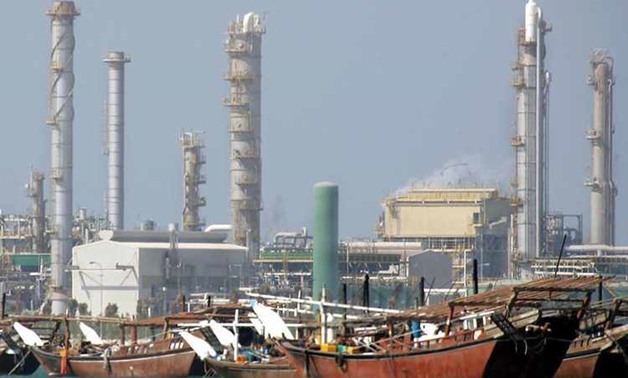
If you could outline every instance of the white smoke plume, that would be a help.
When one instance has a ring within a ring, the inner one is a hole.
[[[508,183],[512,170],[511,163],[507,160],[497,160],[488,165],[486,161],[479,153],[472,155],[463,155],[450,160],[444,163],[441,167],[425,177],[411,180],[404,186],[395,191],[395,194],[403,194],[413,189],[424,188],[479,187],[496,187],[502,190],[508,187]]]

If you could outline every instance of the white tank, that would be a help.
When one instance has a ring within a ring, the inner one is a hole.
[[[525,42],[535,42],[537,38],[537,32],[539,16],[538,7],[534,0],[529,0],[525,8]]]

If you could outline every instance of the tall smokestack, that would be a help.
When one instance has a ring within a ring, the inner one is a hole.
[[[543,19],[541,10],[533,0],[529,0],[525,8],[525,26],[518,31],[518,58],[513,68],[515,73],[512,83],[516,90],[516,107],[517,111],[516,134],[511,143],[515,150],[516,158],[516,192],[514,202],[516,209],[515,246],[511,261],[514,265],[513,270],[517,272],[529,262],[543,254],[544,219],[547,207],[547,119],[549,75],[544,68],[545,46],[545,33],[551,30]]]
[[[587,137],[592,143],[592,167],[591,178],[584,184],[591,188],[591,221],[590,244],[614,245],[615,233],[615,198],[617,193],[613,180],[613,87],[614,83],[613,72],[613,59],[609,54],[601,50],[596,50],[593,54],[591,61],[592,73],[587,82],[593,87],[593,128],[587,132]]]
[[[201,172],[201,166],[207,162],[203,153],[204,144],[198,132],[193,131],[181,133],[180,139],[183,151],[184,191],[183,231],[199,231],[203,225],[200,221],[199,212],[199,208],[206,205],[206,201],[204,197],[200,195],[199,185],[206,182],[205,176]]]
[[[73,219],[72,202],[73,135],[72,128],[74,119],[73,96],[74,83],[73,60],[75,42],[73,26],[74,18],[80,14],[72,1],[60,1],[54,3],[52,7],[46,14],[51,17],[52,46],[50,70],[49,117],[47,123],[51,128],[52,133],[51,138],[52,153],[50,178],[54,203],[52,216],[53,220],[51,250],[51,261],[52,313],[56,315],[64,314],[67,306],[67,293],[69,278],[65,271],[65,265],[71,257],[72,239],[72,223]]]
[[[222,102],[230,109],[231,159],[231,200],[232,220],[234,231],[234,242],[239,245],[246,245],[253,256],[259,252],[260,238],[260,212],[262,207],[261,194],[261,76],[261,42],[265,29],[260,16],[254,13],[247,13],[242,20],[238,19],[228,25],[228,36],[224,48],[229,58],[229,70],[225,77],[231,83],[229,97]]]
[[[27,196],[32,199],[32,209],[31,213],[32,219],[32,225],[33,243],[32,250],[37,253],[43,253],[47,252],[45,214],[44,185],[44,175],[40,172],[32,171],[30,181],[26,188]]]
[[[105,152],[108,156],[108,178],[107,211],[108,222],[112,230],[119,230],[124,229],[124,92],[125,64],[130,62],[129,58],[125,56],[123,51],[111,51],[103,61],[108,65],[108,88],[107,111],[107,147]]]

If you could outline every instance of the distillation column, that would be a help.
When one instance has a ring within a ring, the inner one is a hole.
[[[183,151],[184,193],[184,207],[182,221],[184,231],[197,231],[201,229],[203,225],[200,221],[199,214],[199,208],[206,205],[206,201],[204,197],[200,195],[199,185],[206,182],[205,176],[201,174],[202,165],[206,162],[205,156],[202,152],[204,145],[202,140],[198,132],[193,131],[191,132],[185,132],[180,135],[180,139]]]
[[[533,0],[529,0],[525,8],[525,26],[518,31],[518,59],[513,68],[515,74],[512,83],[516,90],[516,135],[511,142],[516,154],[516,188],[515,203],[516,207],[515,248],[514,259],[521,263],[528,262],[540,256],[543,252],[544,219],[547,203],[547,166],[546,162],[547,150],[546,136],[547,128],[546,110],[548,98],[549,75],[544,68],[545,44],[545,33],[550,30],[542,16],[541,10]]]
[[[51,263],[52,315],[64,315],[67,304],[67,297],[66,292],[69,287],[69,277],[65,270],[65,265],[71,257],[73,212],[72,207],[73,134],[72,129],[74,116],[73,99],[74,80],[73,65],[73,59],[75,43],[74,32],[74,19],[79,13],[75,6],[73,1],[60,1],[54,3],[52,7],[46,14],[51,17],[52,43],[50,70],[49,112],[47,123],[51,129],[51,167],[50,178],[53,199],[52,214]]]
[[[229,97],[222,102],[230,109],[231,161],[231,199],[232,221],[234,232],[234,242],[239,245],[246,245],[251,254],[258,254],[260,242],[260,212],[262,207],[261,192],[261,84],[261,42],[265,29],[260,16],[253,13],[247,13],[242,20],[238,19],[228,25],[228,35],[225,45],[225,50],[229,57],[229,71],[224,78],[231,83]]]
[[[591,221],[590,244],[614,245],[615,231],[615,198],[617,193],[613,180],[613,135],[614,131],[613,120],[613,58],[603,51],[594,51],[591,62],[592,73],[587,82],[593,87],[593,128],[587,132],[587,137],[592,143],[592,170],[590,179],[584,184],[591,188]]]
[[[33,240],[32,251],[38,253],[46,253],[47,251],[46,234],[44,188],[44,176],[42,172],[32,171],[30,181],[26,188],[27,196],[32,199],[32,208],[31,212],[32,220],[32,232]]]
[[[107,145],[104,153],[108,156],[108,180],[107,203],[107,217],[109,225],[112,230],[124,230],[124,94],[125,64],[130,62],[129,58],[124,56],[124,52],[112,51],[102,60],[108,65],[108,77],[107,120]]]

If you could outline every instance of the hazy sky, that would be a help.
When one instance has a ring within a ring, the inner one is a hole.
[[[208,223],[229,222],[229,160],[228,110],[220,105],[229,85],[222,79],[228,63],[223,47],[227,22],[252,10],[266,14],[267,33],[263,44],[263,219],[266,229],[294,229],[311,224],[312,186],[316,181],[331,180],[340,184],[341,236],[370,236],[380,210],[381,199],[414,180],[440,176],[441,167],[470,161],[470,166],[458,171],[489,181],[500,180],[506,190],[513,175],[513,152],[508,140],[514,133],[514,89],[510,86],[511,64],[516,58],[516,30],[523,22],[525,0],[368,1],[364,0],[321,1],[203,0],[171,1],[85,0],[76,2],[82,13],[76,20],[74,156],[75,206],[87,207],[91,213],[103,213],[106,184],[106,159],[102,152],[107,68],[101,60],[108,50],[125,50],[134,60],[127,66],[126,129],[126,225],[130,228],[146,217],[154,219],[161,226],[180,219],[182,208],[182,157],[177,135],[184,128],[205,131],[208,183],[202,188],[209,205],[201,210]],[[554,30],[548,35],[547,68],[552,71],[551,103],[550,208],[567,213],[584,213],[586,225],[590,216],[588,190],[582,185],[590,169],[590,143],[583,137],[591,122],[591,89],[586,85],[591,48],[607,47],[615,57],[616,163],[618,243],[628,243],[628,156],[628,117],[626,109],[628,86],[628,0],[548,0],[539,2]],[[50,133],[46,124],[50,27],[45,12],[51,0],[23,0],[4,3],[0,35],[2,45],[0,111],[2,115],[0,208],[5,212],[25,212],[30,203],[23,193],[31,165],[47,172],[50,168]]]

